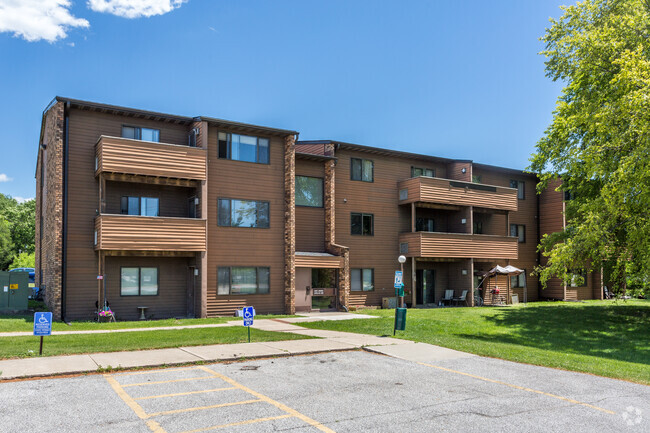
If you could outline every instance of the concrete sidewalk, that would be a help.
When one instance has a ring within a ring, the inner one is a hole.
[[[310,315],[306,317],[279,319],[265,319],[254,322],[253,328],[267,331],[288,332],[317,338],[313,339],[196,346],[136,351],[87,354],[4,360],[0,361],[0,380],[69,374],[95,372],[99,369],[165,366],[206,361],[229,361],[262,357],[285,356],[367,348],[373,352],[404,359],[421,362],[473,357],[473,355],[436,346],[388,337],[325,330],[309,329],[298,326],[294,323],[307,322],[317,320],[343,320],[359,318],[374,318],[374,316],[333,313],[328,315]],[[149,330],[226,326],[242,326],[242,321],[233,321],[226,324],[204,325],[196,325],[181,327],[145,328]],[[77,331],[74,333],[98,333],[102,332],[92,331]],[[126,330],[116,330],[108,332],[133,332]]]
[[[242,326],[242,319],[219,324],[209,324],[189,325],[169,326],[138,328],[110,329],[86,330],[60,331],[52,331],[52,335],[98,334],[111,333],[138,332],[200,328],[213,328],[233,326]],[[299,317],[275,319],[261,319],[254,323],[273,321],[278,321],[290,323],[296,323],[329,320],[342,320],[361,319],[376,318],[377,316],[358,314],[335,312],[328,312],[324,313],[301,313]],[[29,331],[18,331],[16,332],[0,332],[0,338],[7,337],[33,336],[33,332]],[[254,326],[256,329],[260,326]]]

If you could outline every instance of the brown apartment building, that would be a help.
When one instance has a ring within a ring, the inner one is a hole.
[[[457,298],[467,289],[467,305],[473,305],[473,292],[482,280],[480,274],[497,265],[513,265],[527,271],[518,277],[492,277],[480,284],[485,302],[510,301],[515,293],[520,300],[601,298],[600,277],[590,275],[584,288],[567,287],[556,281],[543,291],[530,273],[540,260],[536,248],[541,233],[563,228],[563,194],[552,190],[536,196],[536,176],[519,171],[480,164],[333,141],[297,141],[298,132],[203,117],[185,117],[58,97],[44,110],[36,171],[37,189],[36,260],[37,284],[45,288],[46,302],[57,317],[73,320],[92,317],[105,299],[119,319],[137,319],[143,306],[149,318],[231,315],[242,306],[253,305],[260,314],[383,305],[384,298],[394,297],[393,280],[399,254],[407,256],[404,271],[409,306],[436,306],[450,289]],[[492,293],[496,285],[502,289],[499,297]]]

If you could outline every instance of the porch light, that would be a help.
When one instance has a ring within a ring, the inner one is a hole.
[[[398,258],[398,262],[401,264],[404,264],[406,261],[406,257],[404,255],[400,255]]]

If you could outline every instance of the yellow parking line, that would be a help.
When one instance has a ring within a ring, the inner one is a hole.
[[[568,398],[545,392],[512,384],[471,374],[425,363],[421,362],[418,362],[419,364],[433,368],[439,369],[445,371],[470,377],[488,382],[504,385],[513,388],[526,391],[543,395],[587,407],[606,413],[614,415],[617,413],[603,408],[601,408],[593,405]]]
[[[138,417],[146,421],[149,417],[141,406],[132,399],[124,390],[120,384],[110,375],[104,375],[105,378],[117,394],[134,412]],[[167,433],[160,425],[160,424],[153,420],[149,420],[145,423],[150,429],[154,433]]]
[[[180,368],[166,369],[148,370],[138,371],[132,372],[120,373],[120,376],[124,376],[139,375],[148,374],[165,373],[170,372],[185,371],[194,370],[197,368],[191,367],[184,367]]]
[[[253,419],[244,421],[236,422],[209,427],[192,430],[186,431],[181,433],[196,433],[224,428],[250,424],[261,422],[269,421],[288,418],[293,417],[293,416],[289,414],[271,417]]]
[[[331,433],[335,433],[334,431],[313,419],[285,405],[242,385],[228,377],[203,366],[198,366],[197,368],[205,371],[215,376],[248,393],[257,397],[261,400],[274,406],[286,412],[291,415],[300,419],[306,423],[324,432]]]
[[[147,414],[148,417],[160,416],[161,415],[166,415],[196,411],[200,410],[204,410],[216,408],[233,406],[247,404],[256,403],[262,401],[261,399],[255,399],[253,400],[249,400],[234,402],[225,403],[207,406],[194,407],[182,409],[178,409],[159,412]]]
[[[214,379],[206,375],[206,377],[187,378],[170,380],[160,381],[144,382],[140,383],[126,384],[120,386],[124,388],[129,387],[140,386],[158,384],[178,382],[187,381],[197,380]]]
[[[227,387],[223,388],[220,388],[205,390],[186,392],[172,394],[158,395],[142,397],[137,398],[133,398],[134,401],[160,398],[181,396],[195,394],[212,392],[216,392],[236,389],[238,389],[234,387]]]

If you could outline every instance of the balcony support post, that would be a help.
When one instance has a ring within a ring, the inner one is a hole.
[[[411,232],[416,232],[416,209],[415,202],[412,202],[411,205]]]
[[[416,258],[411,256],[411,304],[414,309],[416,305]]]

